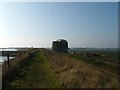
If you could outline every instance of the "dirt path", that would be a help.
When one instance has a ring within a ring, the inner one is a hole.
[[[59,83],[55,81],[57,80],[56,79],[55,74],[53,70],[49,68],[49,64],[48,61],[40,51],[36,52],[30,59],[30,61],[26,66],[26,67],[22,69],[21,73],[12,81],[11,81],[10,85],[11,87],[15,87],[30,88],[54,88],[59,87]]]

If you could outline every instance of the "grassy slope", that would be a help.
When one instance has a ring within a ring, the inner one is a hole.
[[[118,87],[118,82],[117,77],[112,77],[112,75],[99,70],[98,68],[94,67],[94,65],[87,63],[83,60],[78,60],[74,58],[69,57],[69,55],[67,54],[63,54],[52,52],[48,50],[44,49],[40,49],[41,51],[41,52],[39,51],[32,56],[30,58],[29,62],[27,62],[26,67],[22,69],[21,73],[9,83],[13,87],[33,88],[53,88],[57,87],[72,88],[114,88]],[[58,83],[59,81],[61,83]],[[58,82],[56,82],[57,80]]]
[[[115,74],[118,74],[118,62],[117,58],[118,60],[118,56],[117,52],[99,52],[99,56],[93,56],[95,55],[88,56],[87,53],[89,52],[85,51],[87,52],[80,53],[80,52],[76,54],[74,54],[68,55],[73,58],[77,58],[79,60],[83,60],[91,64],[93,64],[93,65],[98,67],[104,70],[104,69]],[[96,53],[95,51],[93,54]],[[83,54],[85,55],[80,55]]]
[[[52,88],[59,87],[59,83],[56,82],[54,73],[52,69],[49,69],[49,65],[48,61],[39,50],[36,54],[35,52],[35,56],[34,54],[31,59],[31,62],[28,63],[25,68],[23,68],[19,76],[18,76],[12,81],[11,81],[10,85],[13,87],[22,87],[26,88],[24,87],[33,88]]]
[[[74,58],[69,57],[69,55],[67,54],[60,54],[53,52],[52,52],[48,50],[43,50],[43,51],[48,59],[49,59],[52,65],[52,66],[55,70],[57,75],[55,76],[58,76],[58,80],[61,82],[61,86],[67,88],[114,88],[118,87],[118,78],[117,76],[113,77],[113,75],[104,71],[104,68],[102,71],[95,66],[83,60],[78,60]]]

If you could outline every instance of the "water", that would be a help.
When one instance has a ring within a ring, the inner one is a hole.
[[[5,61],[7,61],[7,57],[5,56],[0,56],[0,62],[3,63]],[[9,59],[12,59],[16,57],[14,57],[9,57]]]
[[[19,51],[17,49],[11,48],[13,49],[9,48],[0,48],[0,51]]]
[[[19,51],[17,49],[11,48],[0,48],[0,63],[4,63],[2,62],[7,61],[7,57],[6,56],[2,56],[2,51]],[[12,59],[16,57],[14,57],[9,57],[9,59]]]

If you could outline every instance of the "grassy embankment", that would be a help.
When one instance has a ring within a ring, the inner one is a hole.
[[[54,73],[52,69],[49,69],[49,65],[48,61],[40,51],[37,51],[30,59],[28,63],[25,64],[27,65],[23,68],[18,76],[13,79],[15,80],[13,80],[9,83],[10,87],[16,88],[14,87],[25,88],[54,88],[59,87],[59,83],[55,81],[57,80],[56,79]]]
[[[104,70],[100,70],[92,64],[90,64],[87,62],[83,60],[79,60],[75,58],[71,58],[68,54],[57,53],[44,49],[39,49],[41,50],[34,54],[33,55],[33,56],[29,58],[29,62],[27,62],[25,67],[21,70],[20,74],[17,76],[9,83],[10,87],[35,88],[50,88],[54,87],[73,88],[117,88],[118,86],[118,79],[117,77],[113,77],[112,74],[104,72]]]
[[[62,85],[61,85],[62,87],[71,88],[117,88],[118,86],[118,77],[116,74],[113,78],[113,74],[105,72],[106,70],[102,68],[100,69],[99,65],[97,68],[94,64],[90,64],[90,63],[85,61],[81,59],[81,61],[79,58],[79,60],[75,58],[71,58],[68,54],[61,54],[52,52],[48,50],[43,50],[44,54],[45,52],[46,57],[48,57],[50,61],[51,65],[51,66],[55,71],[59,81],[60,81]]]
[[[29,49],[26,51],[22,51],[18,53],[17,53],[16,57],[10,60],[9,64],[9,66],[7,61],[5,61],[2,65],[2,87],[4,88],[5,87],[6,89],[9,84],[9,80],[10,82],[14,77],[18,75],[22,67],[23,68],[29,60],[29,58],[32,54],[33,53],[37,50],[35,49]]]

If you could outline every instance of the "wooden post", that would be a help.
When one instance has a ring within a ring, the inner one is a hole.
[[[25,52],[24,50],[24,54],[25,56]]]
[[[21,50],[20,52],[20,59],[21,57]]]
[[[9,54],[7,54],[7,55],[8,67],[10,66],[9,58]]]
[[[21,50],[19,53],[19,57],[21,60]]]

